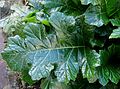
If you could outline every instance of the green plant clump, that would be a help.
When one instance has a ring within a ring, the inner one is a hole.
[[[31,85],[41,80],[40,87],[42,89],[120,89],[120,61],[119,63],[120,57],[120,0],[29,0],[28,6],[27,10],[13,9],[16,12],[20,14],[14,24],[10,24],[7,27],[10,34],[7,43],[6,47],[2,53],[2,57],[7,63],[11,70],[19,72],[21,74],[21,78],[26,82]],[[27,12],[22,13],[26,10]]]

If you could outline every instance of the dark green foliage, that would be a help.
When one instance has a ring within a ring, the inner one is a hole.
[[[3,58],[7,63],[12,70],[20,72],[22,75],[22,79],[31,84],[32,84],[40,80],[42,84],[40,84],[42,89],[111,89],[119,89],[120,83],[119,85],[120,75],[120,40],[119,42],[120,36],[120,27],[119,29],[120,23],[119,19],[120,10],[119,12],[120,0],[41,0],[43,1],[35,0],[30,0],[29,5],[30,5],[29,10],[33,12],[31,12],[23,17],[22,16],[20,31],[18,30],[19,26],[14,30],[14,36],[8,38],[7,46],[4,50],[2,54]],[[13,26],[17,27],[17,25]],[[31,79],[28,81],[26,80]]]

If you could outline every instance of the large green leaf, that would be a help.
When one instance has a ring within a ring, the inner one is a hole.
[[[10,42],[8,46],[5,50],[7,50],[8,51],[4,51],[3,56],[5,60],[9,63],[14,63],[9,65],[13,67],[10,68],[17,71],[17,70],[21,70],[22,71],[25,67],[23,66],[27,66],[27,65],[26,61],[30,61],[28,62],[32,64],[32,66],[29,72],[33,80],[38,80],[45,77],[49,76],[50,72],[55,68],[53,67],[55,66],[51,65],[57,62],[61,62],[60,61],[64,63],[65,59],[66,59],[66,62],[70,60],[69,56],[68,54],[68,58],[66,58],[64,56],[66,52],[71,53],[71,51],[69,52],[70,49],[79,48],[77,47],[59,47],[60,45],[56,42],[58,42],[55,36],[50,35],[46,36],[45,29],[43,25],[40,25],[31,23],[26,26],[25,27],[24,32],[26,36],[26,38],[25,40],[20,38],[19,36],[16,36],[12,38],[12,42]],[[69,22],[69,19],[72,19],[69,17],[67,17],[67,21],[69,24],[67,23],[65,23],[66,25],[63,24],[65,29],[71,22],[72,24],[73,22],[71,21]],[[78,72],[75,71],[76,75],[75,73],[76,76]],[[66,22],[66,20],[63,20],[63,22]],[[9,61],[10,59],[14,62]],[[78,66],[76,70],[78,71]],[[73,60],[74,61],[72,58],[71,61]],[[17,64],[20,63],[19,65]],[[25,59],[25,63],[24,61]],[[16,52],[13,52],[14,51]],[[11,53],[8,53],[9,52]],[[25,64],[22,64],[23,63]]]
[[[51,64],[57,63],[59,64],[60,62],[60,69],[58,70],[63,70],[60,72],[65,72],[65,74],[61,75],[59,72],[59,76],[57,73],[56,76],[58,77],[58,81],[62,76],[63,78],[63,82],[71,80],[75,79],[79,70],[78,64],[75,58],[74,59],[73,50],[76,48],[80,48],[78,47],[62,47],[58,48],[49,48],[41,50],[36,50],[32,52],[28,53],[29,60],[30,60],[33,65],[32,66],[31,71],[30,69],[29,73],[31,76],[33,80],[38,80],[44,77],[50,76],[49,75],[52,69],[54,69],[54,66]],[[75,64],[72,62],[76,62]],[[65,78],[65,76],[67,77],[69,78]],[[68,54],[66,54],[67,53],[68,51]],[[65,57],[65,53],[66,55]],[[69,77],[70,75],[70,79]],[[66,65],[68,66],[65,66]],[[74,74],[71,74],[72,73]]]
[[[113,30],[112,34],[109,36],[110,39],[115,38],[120,38],[120,28],[116,28],[118,29]]]
[[[26,39],[24,40],[20,39],[19,35],[18,37],[17,35],[17,39],[15,39],[16,37],[15,35],[13,42],[14,42],[13,46],[12,43],[9,43],[9,47],[5,49],[5,50],[9,51],[10,49],[11,54],[7,54],[9,53],[5,51],[3,54],[4,59],[7,60],[8,64],[11,62],[7,59],[11,59],[15,63],[10,65],[10,66],[14,66],[12,67],[17,69],[17,70],[22,67],[24,70],[26,64],[21,64],[23,60],[25,60],[30,61],[28,62],[32,64],[32,66],[30,70],[29,73],[31,76],[33,80],[38,80],[45,77],[49,76],[52,69],[53,71],[54,67],[52,64],[57,63],[63,63],[63,64],[59,66],[61,66],[67,63],[71,65],[70,69],[69,72],[70,71],[67,75],[67,77],[70,76],[72,77],[68,79],[65,79],[66,81],[72,79],[76,80],[75,79],[79,70],[77,60],[74,59],[73,52],[72,52],[73,50],[78,48],[82,46],[63,47],[59,47],[58,42],[57,44],[57,39],[50,36],[44,38],[44,34],[42,34],[44,31],[44,27],[40,27],[40,25],[34,24],[28,24],[25,28],[24,33],[25,31]],[[76,62],[75,64],[71,64],[71,61]],[[71,69],[74,74],[70,75]],[[11,50],[14,49],[15,53],[12,53]],[[64,67],[66,71],[67,70],[68,70],[68,67]],[[19,63],[20,61],[20,64],[18,66],[17,62]],[[71,68],[74,66],[75,66],[75,69]],[[20,67],[18,68],[15,67],[15,66]],[[15,60],[18,59],[19,61]],[[14,58],[14,55],[16,57]],[[68,53],[67,55],[65,54]],[[9,58],[11,57],[13,58]],[[43,40],[42,38],[43,37]],[[7,55],[9,56],[6,56]]]
[[[52,69],[54,69],[54,66],[52,64],[58,63],[58,70],[56,70],[56,75],[59,81],[65,82],[67,83],[71,80],[75,80],[76,77],[79,70],[79,66],[74,54],[74,50],[80,47],[62,47],[58,48],[50,48],[33,51],[34,52],[28,53],[28,55],[29,59],[33,65],[32,66],[31,71],[30,69],[29,73],[31,76],[33,80],[38,80],[44,77],[50,76],[49,75]]]
[[[26,66],[30,65],[29,75],[31,76],[32,80],[39,80],[46,77],[50,76],[52,70],[54,70],[56,76],[58,80],[58,81],[67,83],[71,80],[75,80],[79,71],[79,67],[83,68],[82,69],[83,74],[84,78],[88,78],[89,81],[92,82],[94,81],[96,77],[95,74],[95,69],[99,64],[98,55],[95,51],[91,50],[83,45],[83,43],[81,46],[81,43],[75,44],[77,42],[83,42],[84,44],[84,40],[83,38],[81,39],[78,37],[76,38],[72,36],[75,35],[80,36],[84,35],[81,33],[77,33],[77,31],[75,31],[79,29],[71,29],[74,28],[75,23],[75,19],[73,17],[64,15],[63,13],[57,12],[56,11],[50,18],[50,23],[53,25],[55,32],[53,30],[53,33],[49,34],[46,33],[45,28],[42,24],[37,24],[31,23],[25,26],[24,31],[24,33],[26,37],[25,39],[22,39],[18,36],[12,37],[13,40],[10,40],[10,42],[8,45],[8,46],[3,53],[3,58],[7,61],[8,65],[11,61],[8,60],[12,60],[14,64],[9,65],[13,67],[10,67],[15,70],[14,67],[16,68],[16,71],[23,71]],[[64,36],[67,37],[66,34],[70,36],[69,37],[65,43],[66,39],[64,39],[62,39],[62,44],[58,41],[61,40],[59,33],[63,33]],[[54,66],[56,64],[57,64],[57,68],[55,70]],[[24,60],[25,60],[24,64],[22,64]],[[18,65],[19,61],[21,63]]]

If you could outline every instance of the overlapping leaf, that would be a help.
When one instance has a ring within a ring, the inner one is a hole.
[[[65,14],[58,12],[56,12],[52,14],[49,19],[50,22],[55,29],[57,37],[59,38],[59,42],[62,43],[60,42],[65,42],[65,41],[70,45],[71,44],[70,39],[71,33],[75,31],[74,27],[75,25],[75,20],[73,16],[66,16]]]
[[[113,32],[110,36],[109,38],[111,39],[114,38],[120,38],[120,28],[113,30]]]
[[[88,79],[88,81],[92,83],[96,81],[97,80],[96,67],[99,66],[100,66],[100,60],[99,59],[100,55],[94,51],[92,51],[89,49],[84,49],[84,57],[82,61],[83,61],[82,71],[83,75],[83,77]]]
[[[99,0],[81,0],[81,3],[85,5],[87,5],[91,3],[94,5],[95,5],[99,4]]]
[[[41,87],[43,89],[72,89],[70,86],[63,83],[61,83],[54,79],[54,80],[50,78],[46,78],[45,80],[42,80]]]
[[[120,53],[119,52],[120,48],[119,45],[113,45],[111,46],[110,46],[108,50],[104,50],[100,52],[101,56],[100,58],[101,60],[101,66],[97,68],[98,75],[99,79],[99,81],[104,87],[109,81],[109,80],[114,83],[117,84],[119,82],[120,76],[120,70],[119,66],[120,66],[118,62],[119,62],[120,56],[119,58]]]
[[[49,20],[50,20],[50,22],[54,27],[57,31],[61,31],[66,32],[70,29],[68,28],[75,25],[75,20],[73,16],[66,16],[65,14],[58,12],[56,12],[52,14]],[[72,29],[71,28],[71,30],[72,30]]]
[[[77,76],[77,74],[79,70],[79,66],[77,61],[74,55],[73,54],[75,53],[73,53],[75,49],[71,49],[67,52],[67,50],[65,50],[67,53],[66,52],[65,59],[63,62],[64,63],[60,63],[58,68],[55,73],[57,77],[58,81],[62,82],[66,82],[67,83],[71,80],[75,80],[75,79]]]
[[[90,0],[85,2],[85,0],[82,2],[85,4],[93,3],[91,2],[93,1],[97,1],[97,4],[99,5],[90,5],[90,6],[84,14],[85,14],[86,23],[91,24],[89,25],[94,25],[99,27],[103,25],[104,23],[105,25],[108,24],[109,20],[109,17],[114,17],[116,13],[119,13],[119,4],[120,2],[117,0],[100,0],[102,1],[96,0]],[[113,19],[112,22],[113,24]]]
[[[85,16],[85,22],[91,25],[94,25],[99,27],[103,25],[104,23],[108,23],[108,18],[106,17],[106,13],[105,12],[101,12],[101,8],[98,6],[93,6],[91,5],[84,14]]]
[[[119,78],[120,74],[119,70],[120,71],[118,68],[117,68],[109,66],[103,66],[105,67],[101,67],[97,68],[98,72],[99,81],[104,87],[109,81],[109,80],[114,83],[117,84],[119,82],[120,76]]]
[[[4,59],[7,63],[8,65],[12,70],[19,71],[21,72],[23,70],[25,70],[23,69],[29,66],[27,64],[28,62],[26,54],[27,56],[26,51],[26,49],[24,41],[22,41],[22,39],[18,36],[14,36],[16,37],[10,37],[9,39],[9,43],[8,47],[4,50],[4,54],[3,52],[2,55]]]
[[[120,26],[120,20],[118,19],[110,19],[111,22],[113,26]]]

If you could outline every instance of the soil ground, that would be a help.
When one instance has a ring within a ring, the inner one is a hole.
[[[7,70],[5,62],[1,59],[0,60],[0,89],[10,89],[10,85],[8,77]],[[1,28],[0,30],[0,53],[4,48],[4,40]]]

